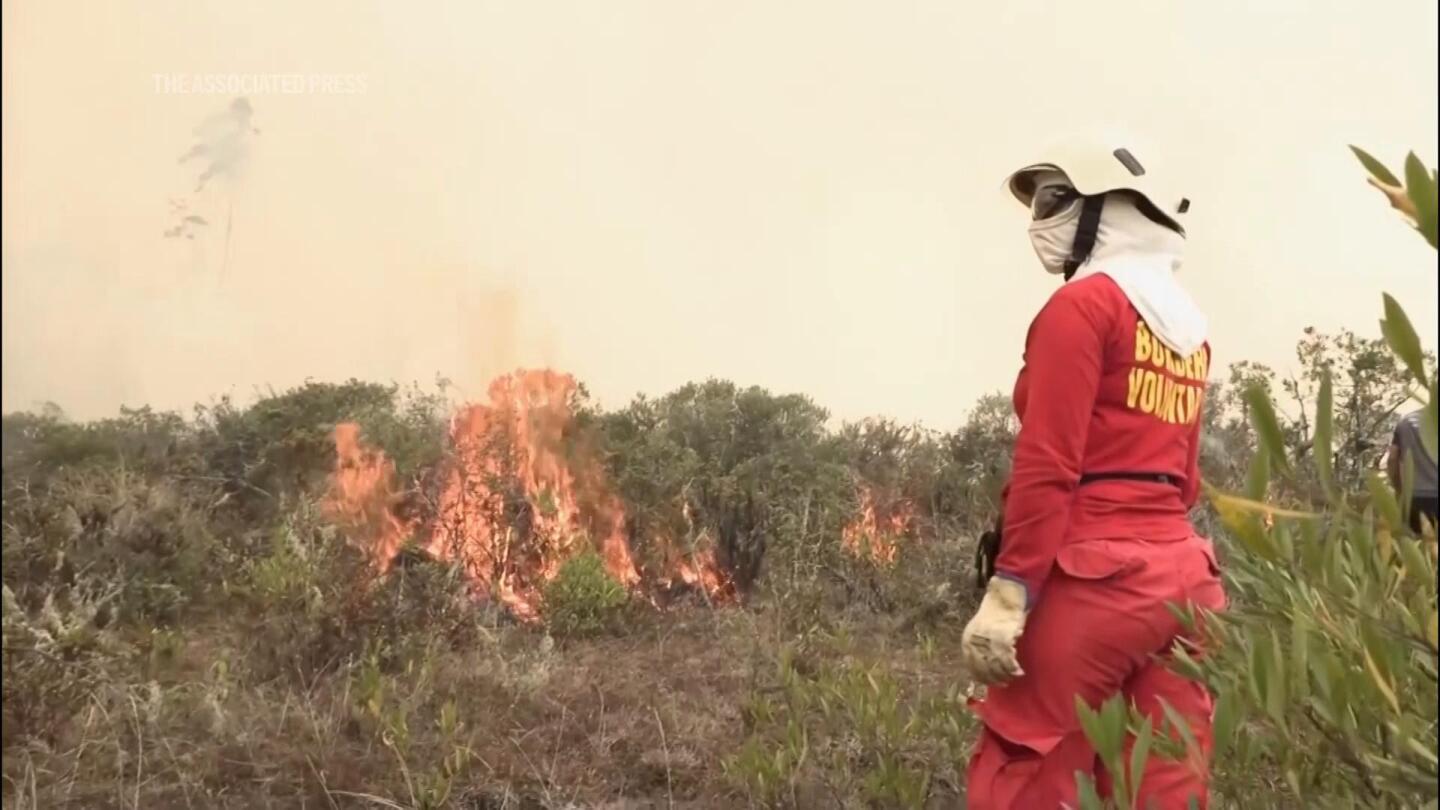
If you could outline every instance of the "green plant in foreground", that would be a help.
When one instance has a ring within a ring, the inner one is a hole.
[[[1312,471],[1320,486],[1315,502],[1277,504],[1267,498],[1273,476],[1292,484],[1297,475],[1268,392],[1253,386],[1245,395],[1258,446],[1243,496],[1210,491],[1211,499],[1236,550],[1228,559],[1227,584],[1233,608],[1222,617],[1185,617],[1203,623],[1213,642],[1208,656],[1199,662],[1177,649],[1176,662],[1187,676],[1206,680],[1217,695],[1214,760],[1218,771],[1276,770],[1295,799],[1308,807],[1440,807],[1440,770],[1437,766],[1437,659],[1440,654],[1435,534],[1430,530],[1417,537],[1408,526],[1408,498],[1398,497],[1380,475],[1372,470],[1359,492],[1342,486],[1333,470],[1335,426],[1332,382],[1328,371],[1321,379],[1314,408]],[[1080,778],[1082,807],[1134,807],[1154,733],[1151,719],[1137,717],[1117,699],[1097,710],[1078,705],[1082,725],[1116,786],[1113,796],[1101,798],[1089,780]],[[1401,304],[1386,294],[1381,330],[1388,348],[1410,374],[1415,399],[1424,403],[1424,442],[1434,455],[1437,429],[1435,381],[1428,378],[1423,347]],[[1359,149],[1354,151],[1396,208],[1405,213],[1432,247],[1436,245],[1436,180],[1413,154],[1407,159],[1405,185],[1379,162]],[[1190,740],[1184,724],[1177,721],[1177,732]]]
[[[582,636],[593,635],[613,627],[628,601],[628,595],[623,586],[606,571],[603,560],[597,553],[590,551],[572,558],[563,565],[555,579],[546,586],[543,596],[543,616],[549,630],[557,636]]]
[[[407,665],[402,678],[394,678],[384,673],[379,656],[373,649],[360,663],[352,675],[351,696],[354,715],[382,746],[390,752],[408,793],[410,806],[416,810],[436,810],[449,805],[458,787],[462,787],[473,757],[464,722],[460,719],[455,701],[451,698],[442,704],[434,721],[434,732],[428,746],[434,751],[421,751],[411,730],[411,719],[417,716],[420,705],[433,691],[431,655],[425,655]],[[408,695],[400,696],[401,687],[408,687]]]
[[[778,661],[778,688],[753,691],[742,710],[750,733],[739,752],[724,761],[724,770],[757,807],[815,806],[822,794],[826,806],[844,796],[863,801],[867,807],[922,808],[935,799],[954,802],[959,789],[957,768],[963,763],[974,725],[959,684],[948,679],[940,689],[910,694],[885,665],[852,662],[814,667],[797,665],[792,649],[786,648]]]

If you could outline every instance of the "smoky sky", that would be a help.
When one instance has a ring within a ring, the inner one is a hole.
[[[1041,269],[1026,238],[1027,216],[1000,183],[1064,128],[1136,129],[1177,159],[1146,171],[1172,175],[1193,202],[1183,282],[1209,317],[1216,370],[1244,358],[1288,369],[1305,326],[1377,335],[1383,290],[1402,298],[1422,335],[1437,331],[1434,254],[1367,185],[1346,144],[1357,143],[1396,166],[1410,148],[1432,163],[1437,150],[1436,4],[1381,0],[1363,7],[1290,0],[1172,4],[1012,2],[993,6],[925,0],[912,4],[639,2],[536,4],[442,0],[426,5],[194,0],[82,4],[76,0],[3,0],[3,408],[55,401],[76,417],[112,415],[121,404],[181,409],[226,393],[244,400],[311,379],[432,383],[439,374],[473,396],[496,372],[547,364],[573,373],[607,406],[712,376],[808,395],[843,419],[879,414],[940,427],[958,424],[979,396],[1012,386],[1028,325],[1057,282]],[[314,83],[235,96],[157,92],[155,75],[364,76],[344,93]]]

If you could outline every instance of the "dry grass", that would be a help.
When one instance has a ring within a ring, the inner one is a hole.
[[[100,685],[52,740],[31,739],[5,753],[6,807],[404,807],[445,806],[487,808],[715,808],[743,806],[747,801],[721,766],[747,736],[741,709],[752,691],[772,681],[776,652],[788,634],[766,609],[716,611],[698,606],[661,613],[637,611],[624,635],[557,643],[538,630],[513,626],[481,627],[474,645],[458,649],[431,648],[385,666],[377,687],[367,682],[367,660],[357,659],[304,682],[298,678],[248,682],[244,653],[250,641],[225,625],[194,627],[166,638],[163,660],[148,664],[141,680]],[[830,640],[811,649],[852,658],[863,648],[915,681],[947,678],[953,664],[939,657],[922,667],[915,643],[895,647],[884,632],[894,624],[884,617],[870,617],[869,627],[839,626],[849,650]],[[425,787],[456,757],[464,759],[442,805],[429,805]],[[459,729],[447,734],[437,727],[446,705],[452,705]]]

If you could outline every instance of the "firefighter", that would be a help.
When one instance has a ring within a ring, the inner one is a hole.
[[[973,706],[985,726],[968,765],[968,806],[974,810],[1005,808],[1040,810],[1077,805],[1076,773],[1091,774],[1104,794],[1110,784],[1077,720],[1076,698],[1096,707],[1117,694],[1162,725],[1165,703],[1186,719],[1197,745],[1177,762],[1151,755],[1139,789],[1139,807],[1206,807],[1212,702],[1206,688],[1173,672],[1169,653],[1180,643],[1199,653],[1198,629],[1176,617],[1171,604],[1218,612],[1226,602],[1212,545],[1196,533],[1187,517],[1199,491],[1200,416],[1210,361],[1206,319],[1175,278],[1187,238],[1180,220],[1190,203],[1165,187],[1165,170],[1129,138],[1080,138],[1057,146],[1009,178],[1008,189],[1031,212],[1030,239],[1044,269],[1065,279],[1030,325],[1013,400],[1021,425],[1003,501],[1000,538],[982,602],[963,632],[963,662],[974,680],[988,687]]]
[[[1410,528],[1418,535],[1422,535],[1426,524],[1435,527],[1440,501],[1437,494],[1437,465],[1429,450],[1424,446],[1422,425],[1426,415],[1423,410],[1415,410],[1399,420],[1393,433],[1387,459],[1387,472],[1395,492],[1403,501],[1409,489],[1409,502]]]

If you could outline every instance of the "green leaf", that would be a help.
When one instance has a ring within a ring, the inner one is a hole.
[[[1250,662],[1248,684],[1251,697],[1255,704],[1264,705],[1269,689],[1270,669],[1268,665],[1268,658],[1261,645],[1257,644],[1250,647],[1249,654]]]
[[[1119,766],[1123,753],[1124,745],[1128,730],[1128,713],[1125,701],[1118,695],[1106,701],[1101,710],[1105,736],[1103,754],[1107,762]]]
[[[1400,186],[1401,182],[1385,165],[1365,151],[1351,144],[1350,149],[1369,173],[1376,179],[1391,186]]]
[[[1392,529],[1399,529],[1405,526],[1399,504],[1391,487],[1376,472],[1372,472],[1367,475],[1367,487],[1372,497],[1372,501],[1376,510]]]
[[[1075,774],[1078,790],[1078,798],[1081,810],[1104,810],[1105,806],[1098,793],[1093,777],[1089,774],[1077,770]]]
[[[1291,660],[1293,700],[1305,701],[1309,694],[1309,669],[1308,662],[1309,640],[1309,619],[1297,606],[1294,610],[1292,619]]]
[[[1171,655],[1173,659],[1173,670],[1182,677],[1194,681],[1202,681],[1204,677],[1204,670],[1184,648],[1178,641],[1171,649]]]
[[[1388,345],[1404,364],[1421,387],[1426,389],[1429,385],[1426,374],[1424,353],[1418,336],[1404,310],[1396,300],[1388,294],[1383,295],[1385,316],[1381,323],[1382,332]]]
[[[1283,560],[1290,561],[1294,559],[1294,548],[1291,536],[1291,532],[1287,524],[1276,524],[1269,530],[1272,540],[1279,550]]]
[[[1317,401],[1313,451],[1321,483],[1328,498],[1333,502],[1334,496],[1333,475],[1333,382],[1329,368],[1326,368],[1323,374]]]
[[[1396,541],[1405,569],[1406,578],[1420,584],[1431,583],[1435,582],[1435,574],[1428,562],[1428,556],[1421,549],[1420,543],[1429,541],[1419,541],[1404,537],[1398,537]],[[1429,596],[1435,597],[1432,589]]]
[[[1272,665],[1266,698],[1266,709],[1268,714],[1283,730],[1286,726],[1285,711],[1287,707],[1287,688],[1285,668],[1285,660],[1278,634],[1272,630],[1270,652]]]
[[[1170,703],[1163,698],[1159,698],[1162,709],[1169,723],[1180,737],[1184,745],[1187,757],[1203,757],[1204,753],[1201,749],[1188,721],[1176,711]],[[1219,705],[1217,701],[1216,706],[1217,713]]]
[[[1437,188],[1431,174],[1416,155],[1412,151],[1408,156],[1405,164],[1406,184],[1406,191],[1416,210],[1417,216],[1417,229],[1432,247],[1437,247],[1437,206]]]
[[[1213,733],[1214,756],[1217,760],[1221,759],[1231,745],[1239,719],[1239,713],[1236,704],[1238,698],[1232,687],[1227,686],[1216,696],[1213,715]]]
[[[1264,501],[1269,484],[1270,474],[1270,455],[1263,451],[1255,454],[1253,458],[1247,475],[1245,493],[1246,497],[1253,501]]]
[[[1314,679],[1315,690],[1320,700],[1312,700],[1310,704],[1323,709],[1325,702],[1333,700],[1333,688],[1328,665],[1331,655],[1330,651],[1322,645],[1318,651],[1319,663],[1312,668]]]
[[[1305,521],[1298,524],[1301,536],[1300,549],[1300,562],[1305,576],[1317,576],[1323,571],[1326,551],[1326,541],[1321,537],[1320,526],[1317,521]],[[1335,533],[1332,527],[1331,534]]]
[[[1153,739],[1154,728],[1152,718],[1146,717],[1135,737],[1134,745],[1131,752],[1129,767],[1130,778],[1129,791],[1132,796],[1138,796]]]
[[[1399,702],[1389,677],[1382,671],[1368,645],[1363,651],[1366,669],[1375,685],[1378,689],[1393,712],[1397,715],[1401,713]]]
[[[1264,388],[1257,384],[1249,387],[1244,394],[1250,409],[1250,416],[1259,438],[1261,446],[1270,456],[1277,470],[1283,472],[1288,471],[1288,463],[1283,436],[1272,402]]]
[[[1077,717],[1087,738],[1099,754],[1103,755],[1103,748],[1105,744],[1105,734],[1100,714],[1091,708],[1080,695],[1076,695],[1075,700],[1075,705]]]

